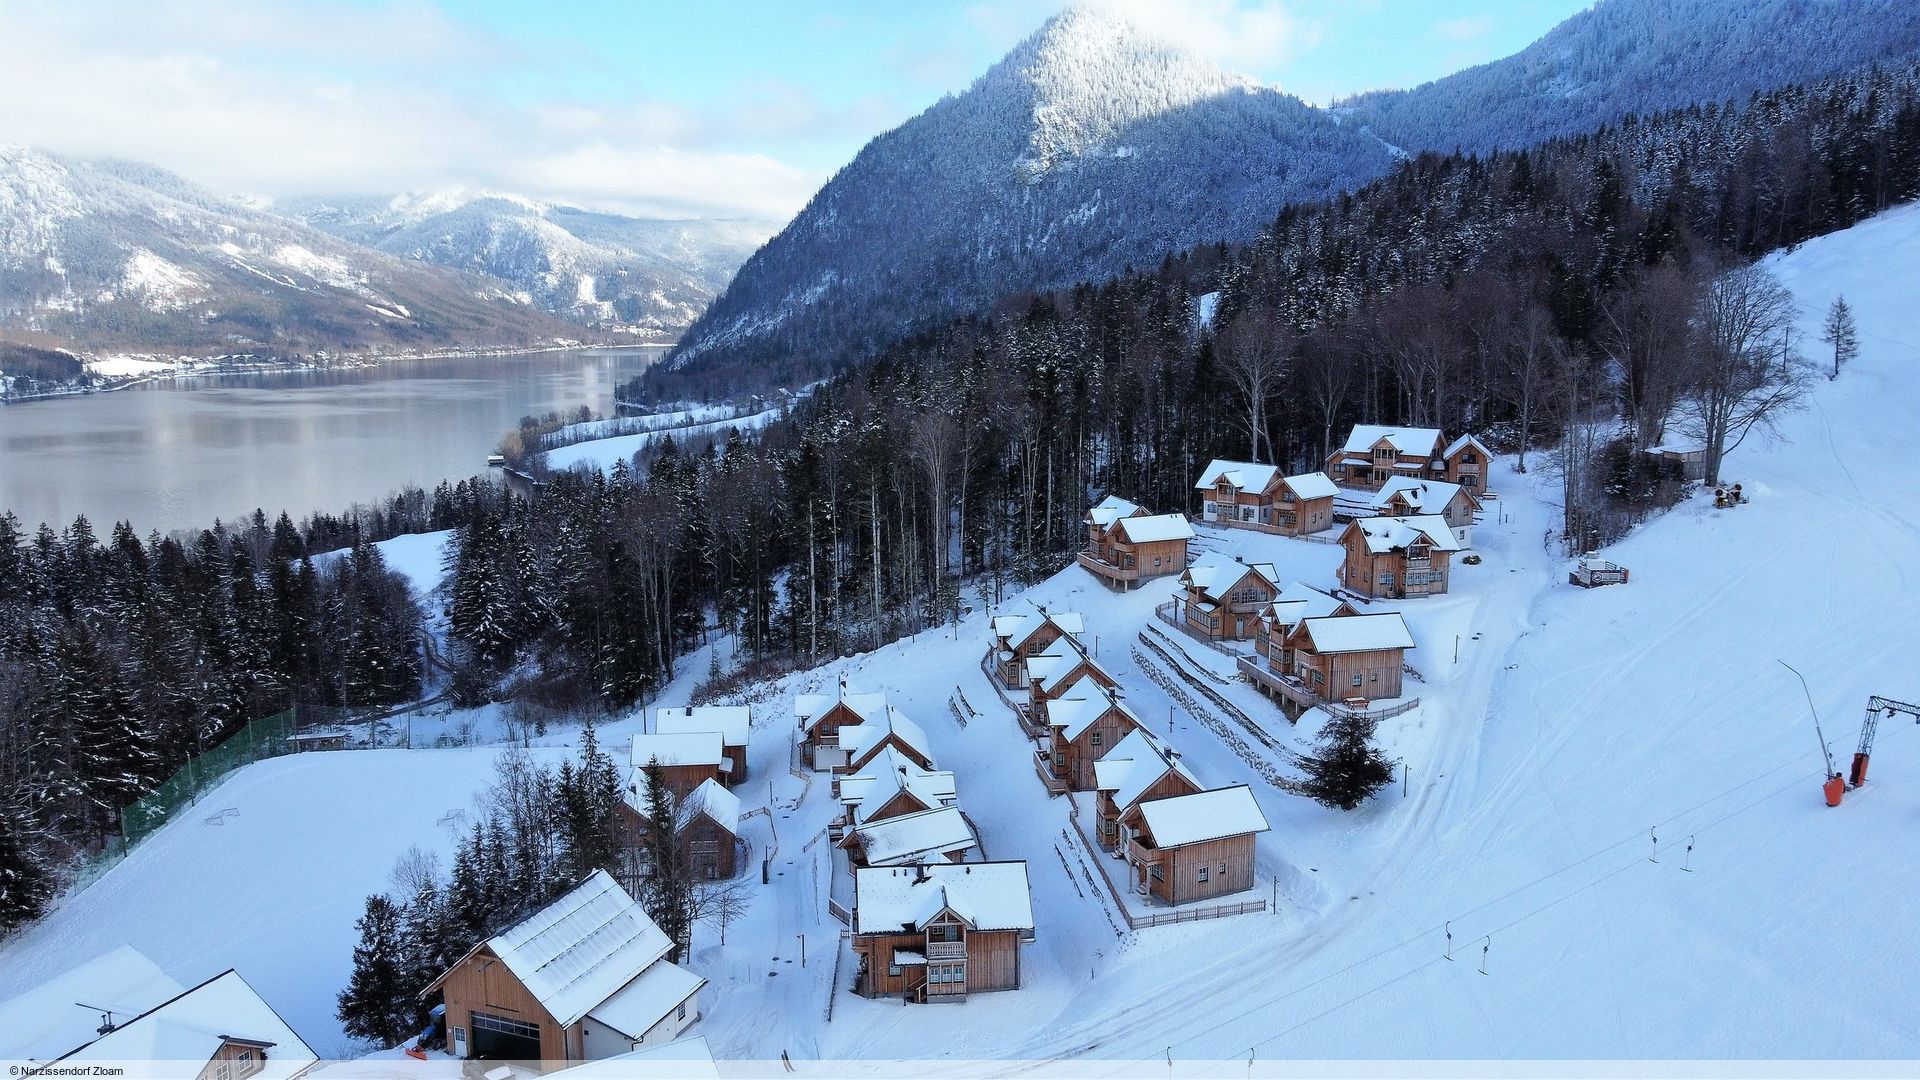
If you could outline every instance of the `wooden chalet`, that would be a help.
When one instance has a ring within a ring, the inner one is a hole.
[[[1084,621],[1078,613],[1037,611],[1030,613],[1020,613],[996,616],[991,620],[991,630],[994,640],[995,663],[1007,688],[1016,689],[1026,686],[1026,658],[1045,651],[1064,635],[1078,639],[1084,632]]]
[[[1437,516],[1443,519],[1453,532],[1456,542],[1463,548],[1471,545],[1471,530],[1482,502],[1472,491],[1458,484],[1407,477],[1394,477],[1366,499],[1371,516],[1404,517]]]
[[[957,785],[952,771],[929,769],[887,745],[859,771],[834,778],[833,794],[843,808],[833,827],[842,832],[871,822],[957,804]]]
[[[0,1016],[10,1023],[0,1034],[0,1050],[18,1064],[15,1075],[119,1076],[128,1063],[146,1063],[205,1080],[290,1080],[306,1075],[320,1063],[315,1053],[236,971],[230,969],[189,988],[175,981],[135,949],[123,945],[0,1003]]]
[[[1090,510],[1088,548],[1076,555],[1076,560],[1106,586],[1122,591],[1131,590],[1142,581],[1177,573],[1187,566],[1188,542],[1194,538],[1192,527],[1183,514],[1135,515],[1120,518],[1105,528],[1097,526]]]
[[[1476,496],[1487,490],[1487,470],[1493,457],[1492,452],[1474,436],[1465,433],[1452,441],[1442,452],[1444,467],[1440,478],[1447,482],[1457,484]]]
[[[1345,601],[1297,582],[1287,586],[1261,614],[1255,637],[1255,655],[1272,673],[1284,675],[1291,672],[1291,653],[1286,644],[1289,633],[1304,619],[1355,615],[1355,609]]]
[[[748,748],[751,726],[751,708],[744,706],[725,706],[663,707],[655,711],[654,731],[664,734],[690,734],[709,731],[720,733],[724,752],[732,766],[721,779],[729,786],[736,786],[745,780],[748,774]]]
[[[1304,619],[1288,634],[1286,648],[1289,666],[1283,673],[1298,679],[1316,698],[1340,702],[1358,699],[1369,701],[1401,697],[1405,652],[1415,646],[1400,613],[1380,613]]]
[[[731,768],[731,760],[725,752],[722,734],[715,730],[683,733],[642,733],[634,735],[631,752],[632,773],[631,784],[636,792],[644,797],[645,787],[644,771],[651,765],[658,764],[665,785],[678,799],[685,796],[704,782],[711,779],[724,784]]]
[[[1090,679],[1102,686],[1112,688],[1118,684],[1073,638],[1059,640],[1046,652],[1027,659],[1029,704],[1028,716],[1031,723],[1045,727],[1047,705],[1072,690],[1084,679]]]
[[[1136,891],[1172,905],[1249,890],[1254,884],[1255,835],[1270,828],[1249,788],[1245,784],[1188,794],[1140,801],[1121,815],[1120,823],[1127,836],[1125,856]]]
[[[1194,487],[1202,495],[1202,521],[1284,535],[1306,535],[1333,527],[1336,484],[1325,473],[1317,472],[1283,476],[1277,466],[1215,459],[1203,469]]]
[[[840,744],[846,759],[845,764],[834,768],[835,773],[855,772],[865,768],[884,750],[889,748],[925,769],[933,768],[931,745],[924,730],[898,709],[888,705],[877,717],[840,729]]]
[[[1089,548],[1099,547],[1104,541],[1107,533],[1115,523],[1121,519],[1146,515],[1150,513],[1145,507],[1115,495],[1110,494],[1089,508],[1083,516],[1083,520],[1089,530]]]
[[[1118,690],[1084,678],[1071,693],[1050,703],[1047,716],[1048,736],[1041,752],[1044,771],[1051,790],[1087,791],[1095,788],[1094,764],[1128,735],[1143,726],[1123,702]]]
[[[864,869],[855,871],[851,935],[859,966],[855,978],[855,991],[867,997],[899,996],[910,1002],[963,1002],[970,993],[1019,989],[1021,982],[1021,947],[1034,939],[1034,922],[1025,861]]]
[[[1120,818],[1141,801],[1197,793],[1203,787],[1181,761],[1177,751],[1144,728],[1138,728],[1127,735],[1094,764],[1096,799],[1097,841],[1103,849],[1119,853],[1123,842]]]
[[[917,865],[959,861],[978,848],[978,840],[971,825],[957,805],[950,804],[869,821],[846,830],[838,845],[846,851],[850,867]]]
[[[1450,558],[1461,547],[1446,520],[1436,515],[1407,517],[1380,517],[1351,521],[1340,539],[1346,553],[1338,575],[1344,587],[1361,595],[1378,598],[1406,599],[1447,593],[1449,584]]]
[[[737,795],[710,778],[692,792],[680,809],[679,839],[683,863],[693,881],[731,879],[737,871],[738,836],[741,801]]]
[[[1179,584],[1186,591],[1181,600],[1181,621],[1190,632],[1205,638],[1245,640],[1254,636],[1260,611],[1276,597],[1279,591],[1277,572],[1271,563],[1248,563],[1215,555],[1201,560],[1182,574]]]
[[[667,960],[673,944],[610,875],[598,870],[578,886],[517,925],[477,945],[427,988],[444,996],[449,1050],[455,1057],[519,1060],[550,1068],[569,1061],[598,1060],[673,1041],[699,1017],[698,994],[706,980]]]
[[[1463,435],[1448,443],[1439,429],[1355,424],[1345,444],[1328,456],[1325,472],[1341,486],[1376,491],[1395,477],[1441,481],[1458,485],[1476,494],[1484,491],[1491,452],[1475,436]]]
[[[834,694],[801,694],[796,699],[794,708],[797,725],[801,732],[801,759],[816,770],[844,769],[848,759],[840,740],[840,729],[885,716],[889,706],[884,693],[852,693],[842,677]]]

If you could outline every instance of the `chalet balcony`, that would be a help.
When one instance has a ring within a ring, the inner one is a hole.
[[[1050,754],[1043,751],[1035,755],[1034,762],[1036,771],[1050,795],[1062,795],[1068,792],[1070,783],[1064,778],[1058,777],[1052,772]]]
[[[1137,839],[1129,839],[1127,846],[1127,858],[1130,863],[1141,865],[1151,865],[1159,863],[1163,854],[1160,849],[1143,846]]]
[[[1244,656],[1237,659],[1238,670],[1259,688],[1271,695],[1278,695],[1301,709],[1309,709],[1322,704],[1319,695],[1297,680],[1286,677],[1262,663],[1257,658]]]
[[[1076,561],[1084,568],[1098,576],[1114,581],[1126,583],[1138,580],[1141,576],[1137,566],[1125,568],[1103,560],[1094,553],[1082,552],[1076,554]]]
[[[928,942],[925,947],[925,955],[929,961],[962,960],[967,959],[967,946],[965,941],[951,942],[942,941],[938,942]]]

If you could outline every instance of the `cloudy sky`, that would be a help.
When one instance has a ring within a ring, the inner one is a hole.
[[[638,215],[786,218],[867,140],[966,84],[1061,6],[1060,0],[575,0],[535,3],[524,0],[71,0],[0,5],[0,139],[80,156],[119,156],[155,162],[223,193],[268,196],[325,193],[379,194],[457,186],[493,188]],[[1104,0],[1143,24],[1243,73],[1320,103],[1361,89],[1411,85],[1518,50],[1589,0]]]

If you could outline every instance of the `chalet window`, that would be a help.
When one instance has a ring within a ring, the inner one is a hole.
[[[226,1061],[222,1061],[217,1064],[215,1071],[215,1080],[232,1080],[232,1073],[231,1064]]]
[[[676,1014],[676,1019],[683,1022],[687,1016],[687,1001],[683,1000],[678,1006]]]
[[[902,966],[896,962],[888,964],[888,975],[891,977],[899,977],[902,973]]]
[[[470,1022],[476,1031],[491,1031],[537,1041],[541,1036],[539,1025],[520,1020],[473,1011]]]
[[[1253,521],[1257,519],[1258,510],[1256,506],[1250,504],[1242,508],[1241,515],[1242,521]]]
[[[948,923],[931,926],[928,931],[928,940],[934,942],[956,942],[961,940],[960,926]]]
[[[1352,685],[1355,687],[1361,687],[1364,682],[1364,676],[1360,673],[1355,673],[1352,677]]]
[[[1317,668],[1312,670],[1312,675],[1313,681],[1317,684],[1324,684],[1325,680],[1325,676],[1323,672]]]
[[[1103,733],[1097,730],[1090,733],[1090,745],[1097,748],[1103,746]]]
[[[1474,451],[1469,449],[1463,452],[1460,457],[1460,464],[1477,464],[1480,460]]]
[[[1234,597],[1235,602],[1246,603],[1255,603],[1265,599],[1264,594],[1256,586],[1239,591]]]
[[[1378,577],[1378,583],[1384,587],[1390,587],[1394,584],[1395,576],[1393,572],[1389,571],[1382,571]]]
[[[1379,682],[1379,673],[1376,671],[1371,674],[1370,681],[1376,684]]]
[[[1205,866],[1198,867],[1198,882],[1205,883],[1209,881],[1209,867]]]
[[[928,983],[933,984],[961,984],[965,982],[965,969],[963,964],[933,964],[928,966]]]
[[[1470,475],[1463,475],[1460,480],[1460,484],[1463,488],[1470,489],[1477,487],[1477,476]]]
[[[1162,866],[1156,863],[1149,867],[1149,877],[1153,880],[1164,880],[1164,872]]]
[[[1376,460],[1385,460],[1390,458],[1394,455],[1392,449],[1387,447],[1379,447],[1374,449],[1373,454]]]
[[[1295,496],[1291,489],[1283,489],[1281,495],[1281,499],[1283,503],[1291,504],[1295,502]]]
[[[240,1066],[240,1074],[243,1078],[259,1070],[261,1063],[256,1059],[256,1051],[250,1048],[242,1051],[236,1060]]]

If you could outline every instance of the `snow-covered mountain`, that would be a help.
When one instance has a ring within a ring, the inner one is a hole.
[[[946,98],[898,128],[874,139],[815,196],[799,216],[745,264],[726,291],[691,328],[671,362],[740,364],[789,372],[828,369],[896,336],[902,326],[980,307],[1014,291],[1106,276],[1192,244],[1251,236],[1288,200],[1326,196],[1382,172],[1391,158],[1383,144],[1289,95],[1257,85],[1151,38],[1110,13],[1076,7],[1058,15],[960,94]]]
[[[0,334],[91,349],[131,348],[199,353],[252,353],[282,357],[319,351],[369,352],[396,349],[527,345],[580,335],[577,327],[553,318],[493,279],[392,257],[208,192],[158,167],[125,161],[83,162],[19,147],[0,146]]]
[[[776,224],[749,220],[671,220],[641,219],[542,202],[499,192],[453,190],[388,198],[357,196],[305,198],[279,201],[271,208],[336,236],[398,256],[494,277],[547,312],[601,328],[624,328],[652,335],[672,334],[686,327],[712,301],[743,261],[776,230]]]
[[[1582,133],[1624,117],[1706,101],[1742,99],[1753,92],[1853,70],[1875,61],[1893,61],[1920,54],[1920,5],[1908,0],[1604,0],[1572,17],[1517,54],[1412,89],[1374,92],[1337,103],[1334,110],[1401,148],[1475,151],[1528,146],[1549,138]]]

